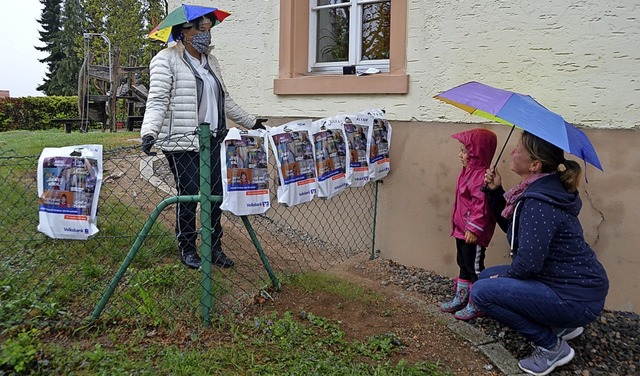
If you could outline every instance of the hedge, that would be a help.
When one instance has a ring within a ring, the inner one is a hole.
[[[53,125],[51,119],[79,118],[78,109],[78,100],[77,96],[50,96],[46,97],[30,97],[8,98],[0,99],[0,132],[12,130],[30,130],[28,131],[50,129]],[[55,123],[55,126],[62,126]]]

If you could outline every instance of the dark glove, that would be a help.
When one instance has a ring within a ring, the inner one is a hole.
[[[142,149],[145,154],[149,156],[154,156],[158,154],[155,152],[151,152],[151,147],[154,145],[155,141],[153,136],[149,135],[145,135],[142,139]]]
[[[257,121],[256,122],[255,125],[251,128],[254,129],[266,129],[265,125],[263,124],[269,119],[259,118],[255,120]]]

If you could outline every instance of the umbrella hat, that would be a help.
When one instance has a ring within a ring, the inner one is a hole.
[[[584,132],[567,122],[559,115],[549,110],[536,101],[530,96],[496,88],[476,82],[469,82],[439,94],[434,97],[476,115],[481,116],[490,120],[508,125],[519,128],[531,133],[602,170],[602,166],[592,144]],[[504,145],[498,159],[498,161],[504,149]]]
[[[159,40],[163,42],[172,41],[171,31],[173,27],[196,19],[205,15],[212,14],[215,18],[213,26],[217,25],[231,14],[217,8],[183,4],[169,13],[162,22],[155,27],[148,35],[150,38]]]

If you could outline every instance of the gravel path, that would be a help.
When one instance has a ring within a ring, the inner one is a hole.
[[[589,376],[596,375],[640,375],[640,316],[636,313],[605,310],[597,320],[585,327],[584,333],[579,337],[569,342],[577,354],[571,363],[556,369],[554,375],[568,376],[573,375]],[[415,291],[424,295],[426,300],[435,304],[450,299],[452,295],[452,280],[429,271],[404,266],[389,260],[378,259],[374,261],[378,268],[386,268],[391,276],[390,280],[382,281],[383,284],[394,284],[410,291]],[[489,318],[477,318],[468,323],[480,329],[497,340],[518,359],[529,356],[533,348],[520,334]]]

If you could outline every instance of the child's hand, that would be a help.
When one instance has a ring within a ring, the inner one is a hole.
[[[466,230],[465,233],[465,242],[469,244],[475,244],[477,240],[477,236],[472,232],[468,230]]]

